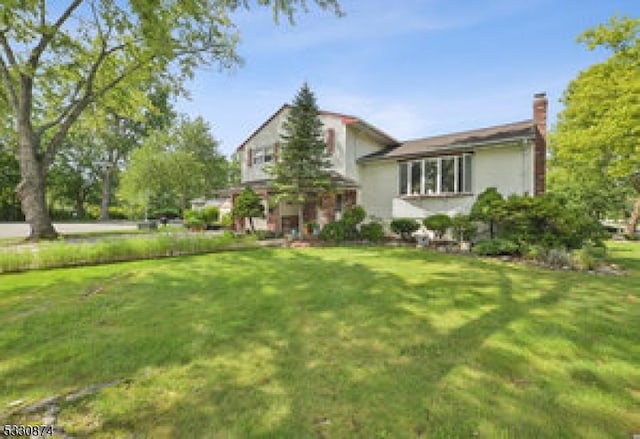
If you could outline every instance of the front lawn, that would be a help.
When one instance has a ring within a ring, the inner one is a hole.
[[[92,385],[124,380],[73,401],[61,400],[57,423],[74,437],[256,437],[399,438],[406,437],[565,438],[628,437],[640,428],[640,244],[616,244],[612,255],[630,270],[627,276],[607,276],[550,270],[403,248],[323,248],[296,250],[266,249],[0,276],[0,414],[54,395],[64,395]],[[41,423],[40,415],[13,415],[0,423]]]

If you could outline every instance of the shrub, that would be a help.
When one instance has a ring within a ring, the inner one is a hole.
[[[420,226],[414,219],[408,218],[396,218],[391,221],[390,227],[393,232],[401,236],[402,239],[409,242],[412,238],[411,234],[418,230]]]
[[[361,205],[356,205],[344,211],[341,221],[345,223],[345,225],[354,227],[365,219],[366,215],[365,209]]]
[[[188,209],[184,211],[184,223],[187,227],[194,228],[202,227],[206,224],[202,214],[202,211],[198,210]]]
[[[452,226],[452,220],[448,215],[444,214],[438,214],[427,217],[423,221],[423,223],[427,229],[433,231],[436,239],[442,239],[447,230]]]
[[[208,224],[213,224],[217,222],[218,222],[220,216],[219,212],[219,208],[215,206],[210,206],[201,210],[201,216],[205,223]]]
[[[471,209],[470,216],[472,220],[481,221],[488,224],[491,238],[495,238],[495,224],[497,220],[498,212],[504,201],[502,196],[495,187],[490,187],[480,194],[478,196]]]
[[[319,235],[319,238],[324,241],[329,241],[337,243],[341,242],[345,240],[347,236],[347,227],[344,222],[340,221],[336,221],[327,224],[324,226]]]
[[[490,239],[488,240],[482,240],[475,244],[472,250],[474,254],[488,256],[510,255],[514,255],[518,254],[520,250],[518,245],[511,241],[504,239]]]
[[[360,229],[360,234],[363,239],[371,242],[376,243],[381,242],[384,238],[384,228],[382,224],[378,222],[370,222],[372,223],[363,224]]]
[[[591,270],[597,267],[597,266],[606,255],[606,247],[602,246],[597,246],[591,243],[587,243],[580,249],[575,251],[573,255],[575,263],[578,268],[585,270]]]
[[[477,226],[474,224],[469,215],[459,214],[453,217],[451,221],[451,225],[455,239],[462,241],[471,241],[477,232]]]
[[[108,214],[110,219],[119,220],[123,220],[128,219],[127,214],[124,208],[119,206],[110,206],[108,209]]]
[[[319,235],[320,239],[325,241],[340,242],[347,240],[354,240],[359,238],[360,234],[356,226],[366,218],[366,212],[362,206],[354,206],[344,211],[341,219],[337,221],[326,224]]]
[[[276,239],[281,237],[282,235],[272,231],[268,230],[257,230],[254,234],[257,240],[261,240]]]
[[[542,261],[546,260],[547,253],[547,249],[540,245],[530,245],[525,248],[523,252],[524,256],[531,260]]]
[[[562,267],[573,267],[573,261],[572,257],[570,253],[564,249],[554,249],[549,250],[546,255],[545,260],[546,263],[553,267],[561,268]]]
[[[603,228],[597,220],[591,217],[583,211],[569,206],[563,199],[550,194],[535,197],[512,195],[498,209],[496,218],[499,224],[499,236],[511,240],[522,246],[529,245],[540,245],[546,248],[561,248],[576,249],[581,247],[585,242],[592,241],[599,244],[605,236]]]
[[[220,223],[222,227],[228,228],[232,227],[233,223],[233,219],[231,214],[229,213],[222,215],[222,217],[220,219]]]

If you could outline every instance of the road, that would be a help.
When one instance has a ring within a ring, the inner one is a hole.
[[[54,223],[54,226],[58,232],[64,234],[88,232],[95,232],[136,230],[136,223],[130,222],[107,222],[103,223],[95,222],[90,223]],[[29,225],[25,223],[15,222],[10,223],[0,223],[0,238],[25,238],[29,235],[30,229]]]

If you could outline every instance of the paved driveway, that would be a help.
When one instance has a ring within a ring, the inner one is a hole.
[[[104,223],[94,222],[92,223],[54,223],[54,226],[58,232],[65,234],[74,233],[111,231],[116,230],[136,230],[137,226],[135,222],[106,222]],[[0,238],[25,238],[29,235],[30,229],[29,224],[18,222],[11,223],[0,223]]]

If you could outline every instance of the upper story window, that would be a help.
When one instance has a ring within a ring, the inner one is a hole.
[[[399,163],[399,195],[433,195],[463,193],[471,193],[471,173],[471,166],[472,154],[463,154],[462,155],[428,158]]]
[[[263,163],[268,163],[274,160],[274,152],[275,148],[273,144],[269,146],[264,146],[256,147],[251,150],[251,164],[256,165],[265,164]]]

